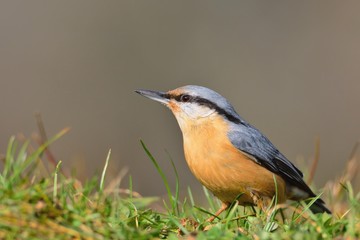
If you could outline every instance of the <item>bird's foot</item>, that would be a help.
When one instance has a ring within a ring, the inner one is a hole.
[[[199,225],[199,223],[195,220],[191,218],[183,218],[179,220],[181,221],[180,222],[181,226],[189,232],[191,233],[195,232]],[[184,233],[182,229],[180,227],[177,231],[177,234],[180,236],[184,235]]]
[[[222,204],[219,210],[212,216],[205,221],[210,223],[213,222],[216,217],[217,219],[219,215],[227,209],[229,209],[227,208],[231,205],[228,203],[222,203]]]

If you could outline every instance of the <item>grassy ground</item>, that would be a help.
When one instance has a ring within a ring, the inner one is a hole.
[[[221,205],[204,189],[209,207],[203,208],[195,203],[190,188],[186,199],[179,199],[178,183],[173,191],[170,187],[165,175],[147,148],[143,145],[145,151],[163,179],[168,196],[164,204],[166,211],[162,212],[157,212],[151,209],[151,204],[158,198],[144,198],[132,190],[132,184],[124,189],[119,184],[121,179],[116,177],[108,184],[104,184],[108,162],[111,157],[109,151],[102,174],[83,184],[78,181],[75,176],[66,176],[61,169],[61,162],[55,164],[52,170],[46,170],[45,157],[48,145],[64,134],[64,130],[38,148],[34,150],[28,142],[20,143],[11,137],[7,150],[3,158],[2,170],[0,174],[0,239],[159,239],[163,238],[172,239],[184,238],[189,239],[332,239],[353,239],[360,238],[360,194],[354,192],[350,180],[356,172],[356,160],[349,161],[348,169],[342,177],[327,185],[326,196],[322,196],[334,212],[333,216],[326,214],[315,215],[307,210],[308,206],[304,203],[285,206],[287,210],[283,211],[281,206],[266,214],[255,208],[234,205],[211,225],[204,221]],[[176,169],[173,164],[176,175]]]

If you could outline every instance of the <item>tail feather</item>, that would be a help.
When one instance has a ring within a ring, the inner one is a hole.
[[[324,202],[320,199],[318,199],[310,206],[310,210],[314,213],[316,214],[317,213],[322,213],[327,212],[325,213],[331,214],[331,211],[326,207]]]
[[[313,202],[310,207],[310,210],[314,213],[323,213],[325,212],[331,214],[331,211],[325,206],[325,202],[320,198],[320,195],[316,196],[309,187],[302,189],[287,184],[288,198],[295,201],[300,201],[304,200],[306,204],[311,204],[309,203]],[[314,198],[317,198],[314,202],[313,201]]]

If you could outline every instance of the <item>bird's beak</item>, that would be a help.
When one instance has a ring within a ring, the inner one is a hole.
[[[143,96],[148,98],[166,105],[168,105],[169,102],[169,98],[165,97],[168,95],[166,93],[157,91],[147,90],[135,90],[135,92]]]

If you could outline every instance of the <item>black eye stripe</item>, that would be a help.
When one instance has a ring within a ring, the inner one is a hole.
[[[183,94],[179,94],[181,95],[172,95],[171,94],[170,99],[173,99],[179,102],[182,102],[182,97],[186,95]],[[188,94],[187,96],[189,96]]]
[[[185,94],[176,95],[166,94],[166,96],[163,96],[169,99],[173,99],[179,102],[184,102],[182,99],[184,96],[188,96],[189,98],[186,102],[191,103],[191,102],[196,103],[202,106],[205,106],[211,109],[214,109],[218,114],[222,115],[227,119],[230,121],[238,124],[241,123],[241,120],[236,116],[228,112],[224,109],[220,107],[215,103],[207,99],[195,96],[192,96]]]
[[[216,111],[220,114],[224,116],[230,121],[236,123],[241,123],[241,120],[237,117],[229,113],[224,109],[220,107],[215,103],[209,100],[202,98],[195,98],[195,102],[196,102],[200,105],[206,106],[210,108],[210,109],[214,109]]]

